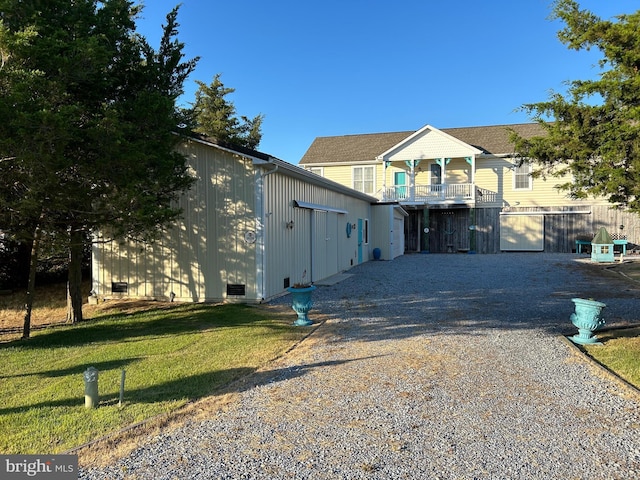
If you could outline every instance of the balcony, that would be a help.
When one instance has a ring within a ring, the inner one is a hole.
[[[404,186],[391,186],[384,189],[376,195],[383,201],[397,201],[401,203],[430,204],[434,205],[443,204],[471,204],[475,203],[475,195],[476,189],[474,183],[462,183],[460,184],[443,184]]]

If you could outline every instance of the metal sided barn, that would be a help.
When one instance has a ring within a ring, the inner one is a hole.
[[[92,253],[92,298],[130,297],[197,302],[236,301],[254,303],[268,300],[285,292],[288,286],[301,282],[316,282],[369,260],[375,247],[385,250],[388,260],[402,250],[393,246],[393,228],[400,228],[400,220],[394,212],[398,205],[376,205],[377,199],[260,152],[220,144],[208,139],[188,137],[178,150],[186,155],[190,171],[198,181],[181,197],[182,217],[155,242],[146,244],[111,240],[104,233],[96,236]],[[372,218],[385,219],[374,236]],[[373,238],[381,240],[381,245],[372,245]]]

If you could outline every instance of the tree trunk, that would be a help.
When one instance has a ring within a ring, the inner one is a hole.
[[[82,282],[82,263],[84,240],[83,231],[79,229],[73,228],[70,231],[70,243],[69,245],[70,257],[68,277],[67,302],[67,323],[76,323],[83,321],[82,308],[83,303],[81,286]]]
[[[38,256],[40,243],[41,233],[40,227],[36,225],[31,250],[29,266],[29,272],[25,310],[22,339],[26,339],[30,337],[31,325],[31,317],[35,295],[35,285]]]

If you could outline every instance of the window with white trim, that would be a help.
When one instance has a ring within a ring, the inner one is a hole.
[[[324,173],[323,168],[324,167],[307,167],[306,169],[310,172],[311,172],[322,177]]]
[[[369,194],[375,194],[375,166],[354,166],[352,170],[353,188],[358,191]]]
[[[532,165],[530,161],[525,161],[519,165],[515,165],[513,172],[513,186],[514,190],[532,190]]]

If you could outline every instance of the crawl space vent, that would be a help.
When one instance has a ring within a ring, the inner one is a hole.
[[[113,293],[127,293],[128,289],[128,282],[112,282],[111,291]]]
[[[230,296],[244,296],[246,293],[246,288],[244,284],[227,284],[227,295]]]

